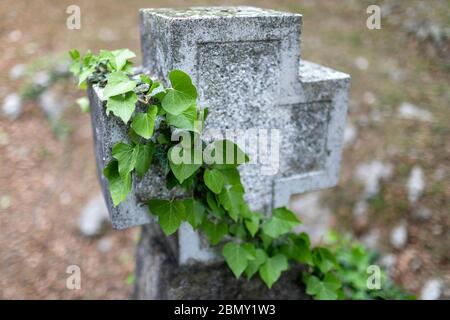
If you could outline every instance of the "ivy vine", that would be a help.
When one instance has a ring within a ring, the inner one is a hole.
[[[99,86],[106,101],[106,114],[120,118],[128,128],[129,142],[119,142],[112,147],[112,159],[102,171],[107,179],[114,207],[124,201],[131,190],[133,173],[142,178],[154,165],[164,172],[168,189],[179,187],[184,190],[185,198],[153,199],[148,202],[149,212],[158,217],[159,225],[167,236],[175,233],[184,221],[204,234],[212,246],[221,246],[224,259],[237,279],[244,274],[249,279],[258,275],[269,289],[290,266],[296,263],[304,265],[299,281],[303,281],[307,293],[317,299],[374,298],[404,298],[404,294],[390,285],[385,285],[379,290],[368,290],[366,284],[367,274],[365,269],[372,260],[363,247],[342,246],[333,252],[328,247],[312,247],[307,233],[296,233],[292,230],[302,223],[287,207],[275,208],[269,218],[260,212],[251,210],[243,198],[245,192],[237,167],[249,160],[232,141],[222,140],[214,142],[214,150],[233,150],[236,156],[232,162],[217,161],[210,163],[192,161],[188,164],[174,162],[174,153],[182,154],[195,149],[192,145],[178,150],[180,142],[171,140],[172,134],[181,131],[197,144],[202,125],[198,126],[197,122],[204,123],[209,110],[197,108],[197,91],[188,74],[180,70],[172,70],[168,76],[171,86],[166,88],[162,82],[152,79],[145,74],[134,74],[131,60],[136,55],[127,48],[113,51],[101,50],[97,56],[89,51],[83,56],[76,50],[69,51],[72,62],[70,70],[78,79],[78,86],[84,89],[89,85]],[[79,102],[83,110],[88,110],[87,101],[82,98]],[[200,141],[200,151],[204,153],[207,143]],[[216,160],[227,156],[214,154]]]

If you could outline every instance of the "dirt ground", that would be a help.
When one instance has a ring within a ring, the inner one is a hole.
[[[417,295],[428,278],[439,278],[450,288],[450,188],[448,183],[450,176],[450,66],[445,45],[438,46],[420,32],[415,35],[407,21],[431,21],[434,25],[448,27],[450,23],[450,2],[435,0],[425,6],[419,1],[245,1],[246,4],[303,13],[302,55],[307,59],[352,74],[349,120],[357,129],[357,135],[353,144],[344,149],[340,185],[325,193],[324,201],[332,210],[338,229],[363,237],[375,229],[380,233],[378,246],[381,252],[395,254],[394,277],[397,283]],[[83,95],[72,83],[61,85],[66,99],[72,106],[65,111],[61,121],[66,133],[59,135],[34,101],[26,101],[21,116],[16,120],[0,119],[0,299],[125,299],[130,298],[135,246],[139,236],[139,228],[122,231],[106,230],[102,237],[84,238],[78,230],[77,223],[81,209],[99,190],[96,176],[89,115],[80,112],[72,101]],[[30,1],[2,0],[0,26],[0,101],[10,93],[20,91],[21,81],[9,79],[12,66],[31,63],[39,58],[60,56],[72,48],[97,50],[101,48],[113,49],[127,47],[139,54],[138,7],[181,6],[206,3],[198,1],[60,1]],[[352,213],[362,188],[354,176],[355,166],[374,159],[394,164],[393,174],[388,182],[382,182],[379,194],[369,201],[368,218],[362,222],[357,220]],[[409,204],[405,187],[411,169],[418,164],[423,170],[426,182],[424,193],[415,204]],[[396,117],[398,107],[403,101],[421,106],[433,115],[433,121],[404,120]],[[372,3],[385,4],[390,9],[383,18],[381,30],[367,30],[366,25],[366,7]],[[393,227],[401,221],[406,221],[408,234],[407,244],[401,249],[392,248],[388,238]],[[66,8],[73,3],[81,7],[82,26],[80,30],[69,30],[66,26]],[[82,273],[81,290],[66,290],[66,270],[69,265],[79,265]],[[431,217],[419,219],[415,213],[425,206],[431,213]],[[100,250],[99,243],[106,238],[111,245],[111,250]],[[244,2],[226,1],[226,5]],[[207,1],[216,4],[224,4],[219,1]]]

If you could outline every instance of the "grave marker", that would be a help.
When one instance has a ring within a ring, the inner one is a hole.
[[[273,175],[261,175],[261,165],[245,165],[240,167],[242,178],[246,191],[246,199],[252,209],[269,213],[273,207],[288,205],[291,194],[307,192],[334,186],[338,181],[343,134],[347,111],[347,93],[350,79],[348,75],[300,59],[301,15],[249,7],[199,7],[187,9],[141,9],[140,15],[143,70],[153,76],[166,81],[170,70],[180,69],[190,74],[199,92],[199,105],[209,107],[210,113],[206,122],[206,129],[255,129],[280,130],[279,170]],[[111,148],[117,141],[126,139],[125,127],[116,119],[106,117],[99,92],[92,87],[89,91],[91,103],[97,161],[103,189],[115,228],[122,229],[151,222],[154,218],[149,215],[145,201],[154,198],[168,198],[173,191],[166,190],[163,176],[152,168],[141,181],[134,179],[133,190],[125,202],[113,209],[106,182],[100,172],[111,157]],[[217,255],[188,224],[183,224],[178,233],[178,246],[175,250],[179,264],[216,261]]]

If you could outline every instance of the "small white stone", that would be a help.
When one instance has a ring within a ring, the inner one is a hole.
[[[405,102],[400,105],[400,106],[398,110],[398,114],[400,118],[410,120],[417,120],[421,121],[428,122],[432,121],[432,114],[428,111],[420,108],[410,103]]]
[[[354,207],[353,213],[355,217],[360,217],[365,216],[367,211],[368,207],[367,201],[364,199],[360,199],[362,200],[358,200]]]
[[[369,64],[368,60],[364,57],[360,56],[355,59],[355,64],[357,68],[364,71],[368,69],[369,65]]]
[[[50,89],[45,91],[40,95],[38,99],[38,103],[41,108],[49,119],[54,120],[58,120],[63,112],[69,105],[66,99],[63,98],[52,90]]]
[[[11,31],[8,35],[9,41],[12,42],[16,42],[20,40],[22,36],[22,32],[19,30],[13,30],[15,31]]]
[[[417,201],[423,193],[425,186],[424,176],[422,168],[418,166],[414,166],[409,177],[407,184],[408,197],[410,204],[413,204],[417,202]]]
[[[424,220],[428,220],[432,215],[432,213],[430,209],[426,207],[422,207],[422,206],[418,208],[416,209],[418,210],[414,210],[414,217],[420,219]]]
[[[420,299],[424,300],[436,300],[440,298],[442,289],[442,281],[438,279],[431,279],[426,282],[421,291]]]
[[[386,272],[390,275],[392,275],[393,274],[395,270],[395,266],[397,262],[397,258],[394,254],[390,253],[383,256],[380,261],[380,265],[385,268]]]
[[[15,93],[13,93],[6,96],[3,103],[2,110],[5,116],[12,120],[13,120],[17,119],[20,115],[22,111],[22,99],[19,94]]]
[[[438,236],[442,234],[443,232],[443,226],[440,224],[433,224],[433,225],[431,230],[433,235]]]
[[[363,100],[366,104],[371,105],[375,103],[376,102],[376,98],[374,94],[373,93],[368,91],[363,94]]]
[[[53,71],[58,75],[62,75],[69,74],[70,72],[69,70],[70,66],[70,62],[65,60],[64,61],[60,61],[57,63],[56,64]]]
[[[32,54],[36,53],[37,49],[38,49],[38,45],[36,43],[30,42],[25,45],[25,51],[28,55],[32,55]]]
[[[370,118],[372,122],[380,122],[382,119],[382,113],[378,110],[377,109],[373,110],[370,114]]]
[[[446,175],[446,169],[443,167],[438,167],[435,171],[433,175],[434,180],[436,181],[440,181],[444,179]]]
[[[26,69],[26,65],[24,64],[17,64],[11,68],[9,72],[9,76],[11,80],[16,80],[22,77],[25,73]]]
[[[405,72],[404,71],[397,68],[392,68],[394,69],[389,70],[389,72],[388,72],[391,79],[397,82],[400,82],[405,80],[406,78]]]
[[[369,163],[360,164],[356,169],[356,177],[363,183],[365,187],[364,194],[366,198],[374,196],[378,194],[380,185],[379,184],[381,179],[387,180],[392,176],[393,172],[393,168],[391,164],[387,164],[377,160],[374,160]]]
[[[42,87],[46,87],[49,85],[50,81],[50,77],[48,73],[44,71],[39,71],[41,72],[37,72],[34,76],[34,84],[35,84]]]
[[[361,241],[364,245],[370,249],[377,249],[379,240],[380,238],[380,230],[378,229],[373,229],[361,239]]]
[[[68,205],[72,201],[72,197],[70,193],[65,191],[60,194],[59,199],[61,205]]]
[[[402,249],[406,244],[408,236],[407,231],[407,226],[406,222],[403,221],[393,229],[390,236],[390,241],[394,248],[398,249]]]
[[[353,124],[349,123],[347,123],[347,124],[344,131],[344,145],[350,145],[354,143],[357,137],[357,129]]]
[[[111,238],[107,237],[102,237],[98,242],[97,247],[100,252],[105,253],[110,251],[112,247],[112,242]]]
[[[10,196],[6,195],[0,198],[0,207],[2,210],[7,209],[11,206],[11,200]]]
[[[86,206],[83,209],[81,213],[78,226],[82,234],[86,236],[93,236],[98,235],[101,231],[104,223],[109,220],[109,216],[107,208],[102,194],[99,194],[90,200]]]

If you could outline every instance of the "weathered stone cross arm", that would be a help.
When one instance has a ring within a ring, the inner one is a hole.
[[[174,69],[180,69],[190,74],[199,91],[199,106],[209,106],[210,113],[205,128],[236,129],[261,128],[280,130],[281,138],[279,170],[272,175],[261,175],[258,167],[244,166],[240,169],[246,191],[246,198],[251,208],[269,213],[272,208],[289,204],[291,194],[306,192],[334,186],[338,181],[343,135],[347,111],[347,96],[350,76],[300,59],[301,15],[249,7],[198,7],[186,9],[142,9],[140,14],[143,69],[153,76],[167,82],[168,73]],[[132,191],[125,202],[114,209],[102,170],[111,158],[111,148],[116,142],[127,140],[126,128],[120,121],[106,115],[104,111],[105,102],[97,88],[89,88],[98,172],[114,228],[121,229],[153,222],[144,201],[154,198],[168,198],[180,190],[166,190],[164,176],[153,167],[141,181],[134,177]],[[183,225],[178,234],[178,245],[173,246],[180,264],[215,261],[215,254],[188,225]]]
[[[304,60],[300,60],[299,72],[300,88],[298,97],[300,106],[311,105],[317,104],[323,110],[316,110],[316,114],[322,118],[317,120],[322,122],[324,126],[319,135],[314,138],[315,142],[321,144],[321,158],[317,160],[315,168],[292,176],[275,180],[273,193],[274,191],[273,207],[285,206],[289,205],[290,195],[303,193],[335,186],[339,180],[340,164],[344,131],[346,122],[348,101],[348,92],[350,81],[350,75]],[[304,157],[313,156],[312,153],[305,152],[295,156]]]

